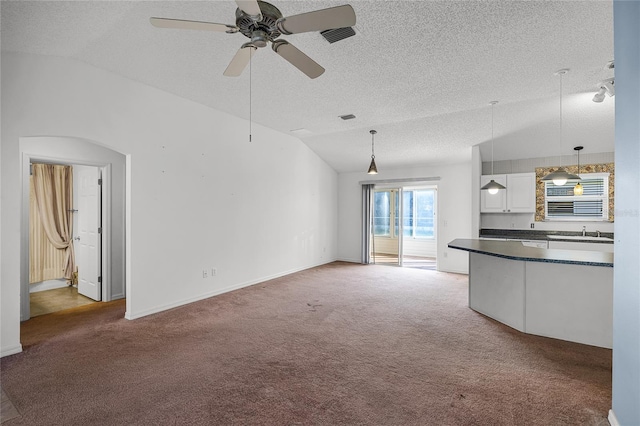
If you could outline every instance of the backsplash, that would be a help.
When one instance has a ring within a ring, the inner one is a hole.
[[[502,229],[525,230],[529,229],[552,231],[558,231],[581,232],[584,225],[587,232],[593,232],[598,231],[610,233],[614,231],[614,223],[603,221],[586,221],[556,222],[550,221],[534,222],[535,214],[528,214],[514,213],[510,214],[500,213],[482,213],[480,228],[487,229]],[[530,228],[533,223],[534,227]]]
[[[609,221],[613,223],[614,217],[614,204],[615,170],[614,163],[608,163],[604,164],[589,164],[580,166],[580,173],[609,173],[609,177],[608,181],[609,189],[608,199],[609,203]],[[545,220],[545,186],[542,178],[548,174],[558,170],[558,167],[538,167],[535,169],[536,175],[536,207],[535,222],[541,222]],[[570,174],[578,174],[578,167],[577,166],[570,166],[564,167]]]

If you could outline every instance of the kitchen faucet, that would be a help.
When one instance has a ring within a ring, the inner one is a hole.
[[[583,226],[582,231],[582,235],[583,237],[586,236],[586,226]]]

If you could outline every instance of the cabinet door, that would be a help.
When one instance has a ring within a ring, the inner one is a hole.
[[[506,190],[506,211],[512,213],[534,213],[536,210],[536,178],[535,173],[517,173],[506,175],[507,179]]]
[[[499,190],[497,194],[490,194],[485,190],[481,190],[481,212],[488,213],[501,213],[506,212],[506,190]],[[488,183],[492,179],[501,184],[507,187],[506,175],[483,175],[481,178],[481,187]]]

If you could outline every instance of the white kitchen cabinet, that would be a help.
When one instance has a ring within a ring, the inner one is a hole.
[[[489,194],[487,190],[481,190],[481,212],[489,213],[487,212],[501,213],[506,212],[506,189],[497,191],[499,192],[495,194]],[[481,187],[489,183],[491,179],[495,180],[498,183],[506,187],[507,186],[506,175],[481,175]]]
[[[490,194],[485,190],[481,190],[481,213],[535,213],[536,209],[536,178],[535,173],[514,173],[516,174],[496,175],[485,175],[481,176],[481,186],[483,186],[492,179],[507,187],[503,190],[499,190],[497,194]]]

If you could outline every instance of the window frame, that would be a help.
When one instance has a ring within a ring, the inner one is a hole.
[[[604,172],[600,173],[593,173],[579,174],[582,180],[591,180],[602,179],[603,194],[599,195],[576,195],[548,196],[547,188],[554,185],[553,182],[544,182],[544,214],[545,221],[557,221],[568,222],[575,221],[582,222],[586,221],[595,222],[600,222],[609,221],[609,183],[610,173]],[[595,201],[602,201],[602,212],[600,216],[582,216],[578,215],[554,216],[549,216],[549,202],[564,202],[587,201]]]

